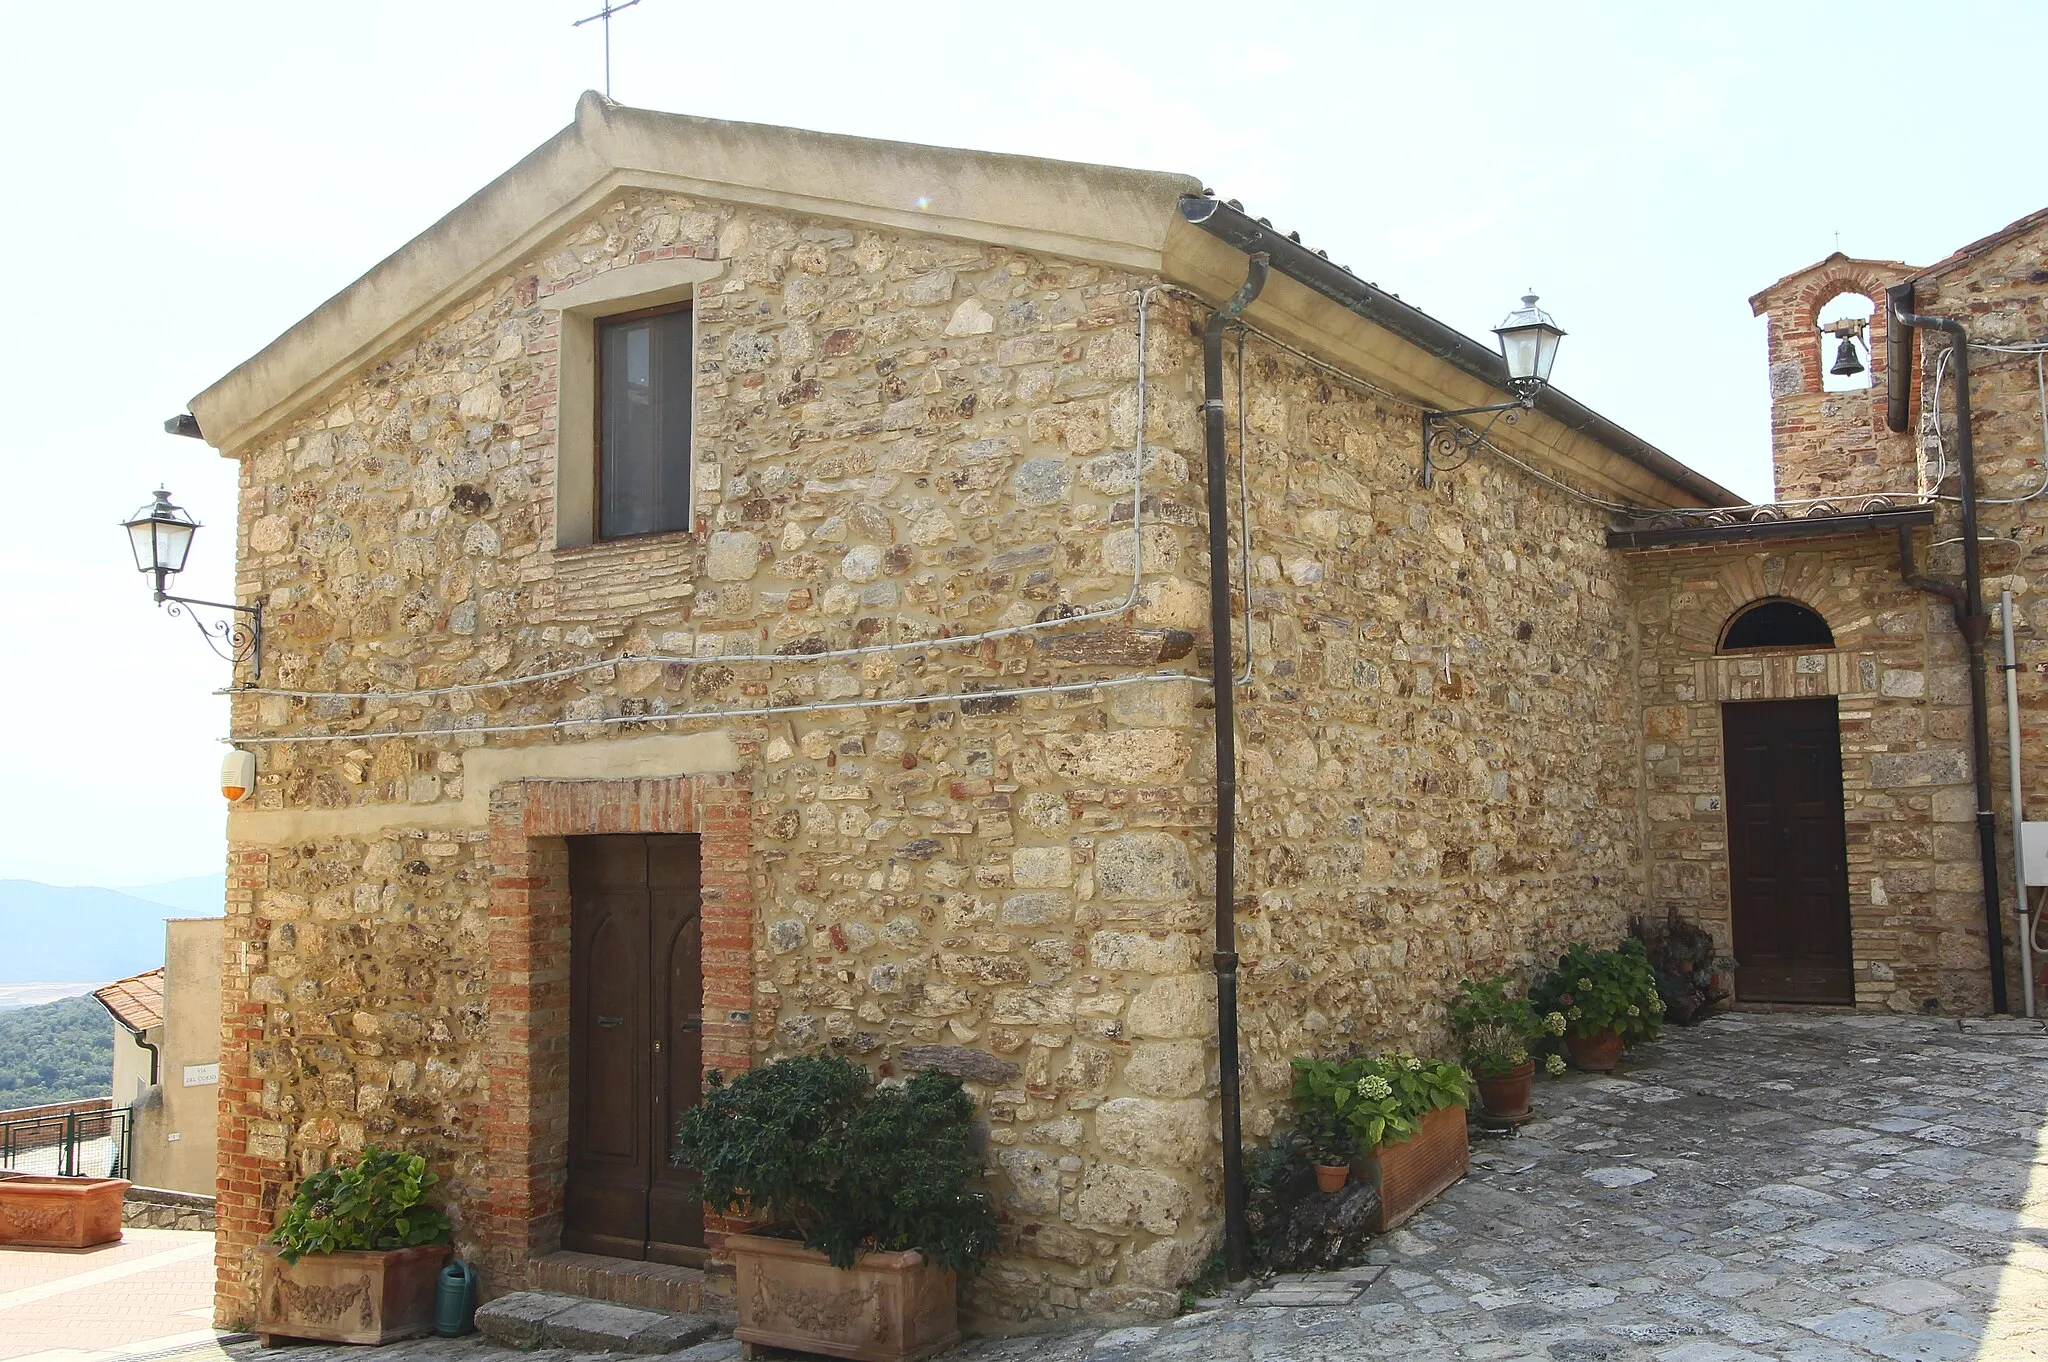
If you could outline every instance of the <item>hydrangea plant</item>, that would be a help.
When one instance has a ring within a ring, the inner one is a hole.
[[[1459,1064],[1398,1053],[1374,1057],[1355,1057],[1336,1061],[1302,1057],[1294,1059],[1293,1100],[1297,1117],[1297,1131],[1311,1141],[1333,1121],[1347,1128],[1357,1148],[1367,1151],[1408,1138],[1432,1109],[1469,1104],[1472,1080]]]
[[[1630,937],[1613,950],[1597,950],[1583,943],[1574,943],[1560,956],[1556,970],[1538,981],[1530,995],[1554,1031],[1581,1039],[1612,1030],[1628,1045],[1655,1039],[1660,1032],[1664,1010],[1649,957],[1641,941]],[[1563,1028],[1556,1027],[1554,1017],[1563,1019]]]

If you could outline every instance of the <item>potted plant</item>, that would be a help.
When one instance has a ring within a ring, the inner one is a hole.
[[[723,1248],[735,1264],[739,1325],[734,1334],[742,1343],[888,1362],[906,1362],[944,1350],[958,1341],[957,1277],[974,1270],[998,1242],[994,1213],[970,1184],[985,1171],[970,1146],[973,1105],[958,1079],[930,1070],[879,1088],[865,1069],[840,1056],[794,1056],[725,1080],[714,1070],[700,1104],[685,1112],[678,1124],[674,1162],[700,1172],[705,1203],[722,1213],[766,1218],[760,1230],[726,1236]]]
[[[263,1252],[263,1272],[256,1303],[257,1327],[265,1342],[281,1337],[348,1343],[380,1344],[431,1333],[437,1274],[451,1253],[448,1217],[424,1199],[439,1180],[421,1157],[368,1145],[354,1162],[335,1165],[304,1178]]]
[[[1313,1167],[1320,1192],[1336,1193],[1349,1181],[1356,1140],[1346,1112],[1358,1100],[1354,1080],[1345,1076],[1339,1064],[1299,1056],[1295,1061],[1292,1097],[1296,1117],[1295,1140]]]
[[[1464,1113],[1470,1094],[1470,1079],[1460,1065],[1446,1061],[1427,1061],[1404,1053],[1371,1058],[1357,1057],[1336,1061],[1298,1057],[1294,1060],[1296,1112],[1326,1107],[1342,1119],[1361,1153],[1353,1160],[1353,1175],[1371,1181],[1380,1195],[1380,1229],[1398,1225],[1444,1188],[1462,1177],[1470,1164]]]
[[[1460,1046],[1462,1062],[1475,1081],[1485,1120],[1503,1124],[1517,1124],[1529,1119],[1535,1063],[1535,1044],[1549,1029],[1525,997],[1511,996],[1512,981],[1506,975],[1497,975],[1478,983],[1465,979],[1450,1007],[1451,1022]]]
[[[1454,1062],[1424,1060],[1409,1054],[1391,1054],[1360,1062],[1359,1088],[1365,1109],[1376,1114],[1365,1119],[1362,1135],[1369,1134],[1380,1110],[1388,1112],[1381,1135],[1369,1145],[1364,1172],[1379,1191],[1381,1231],[1403,1223],[1440,1192],[1464,1176],[1470,1165],[1465,1113],[1471,1097],[1471,1079],[1462,1067]]]
[[[1658,993],[1654,972],[1642,941],[1631,936],[1613,950],[1597,950],[1583,943],[1574,943],[1560,956],[1556,970],[1538,981],[1531,998],[1542,1012],[1559,1014],[1565,1019],[1564,1042],[1574,1066],[1586,1071],[1609,1072],[1615,1067],[1625,1046],[1657,1038],[1665,1006]]]

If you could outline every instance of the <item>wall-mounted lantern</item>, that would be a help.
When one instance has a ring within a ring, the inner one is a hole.
[[[246,606],[180,597],[166,593],[168,578],[184,570],[193,539],[200,526],[184,509],[171,502],[168,489],[158,488],[152,499],[124,522],[137,570],[154,578],[153,598],[172,615],[189,617],[216,654],[231,662],[250,661],[252,682],[260,677],[262,612],[261,601]],[[194,607],[230,612],[225,619],[206,622],[193,612]]]
[[[1425,410],[1422,417],[1423,451],[1421,486],[1432,487],[1434,472],[1460,466],[1496,423],[1516,424],[1522,412],[1534,407],[1539,392],[1548,385],[1563,332],[1548,313],[1538,306],[1538,296],[1533,292],[1524,295],[1519,306],[1494,328],[1506,371],[1504,385],[1516,398],[1505,403],[1448,411]],[[1456,419],[1483,414],[1493,417],[1476,431]]]

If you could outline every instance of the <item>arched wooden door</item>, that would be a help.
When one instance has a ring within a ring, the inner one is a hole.
[[[702,993],[699,840],[694,834],[590,836],[569,840],[571,904],[570,1130],[563,1247],[616,1257],[695,1265],[704,1259],[701,1204],[695,1175],[669,1165],[676,1115],[700,1097]]]

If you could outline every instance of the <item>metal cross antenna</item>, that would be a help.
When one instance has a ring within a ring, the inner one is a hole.
[[[605,95],[609,100],[611,92],[610,20],[613,14],[638,4],[641,0],[627,0],[623,3],[614,4],[609,0],[605,0],[601,12],[573,22],[572,27],[578,27],[593,21],[602,20],[604,25],[605,79]]]

